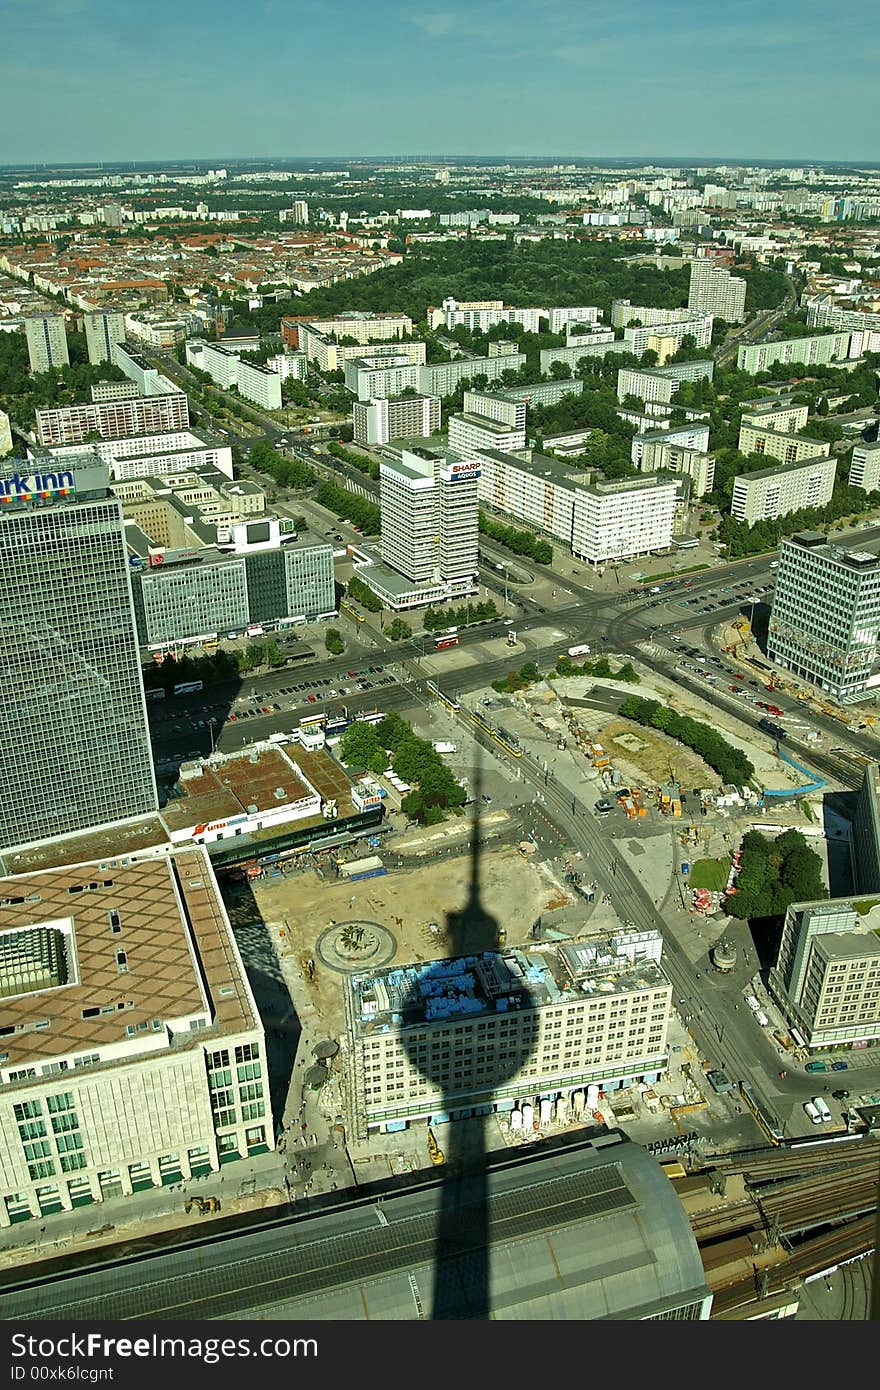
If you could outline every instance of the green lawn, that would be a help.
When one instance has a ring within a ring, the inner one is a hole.
[[[728,857],[720,859],[702,859],[697,861],[692,865],[688,881],[691,887],[722,891],[726,887],[731,861]]]

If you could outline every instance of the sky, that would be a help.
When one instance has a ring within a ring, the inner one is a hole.
[[[331,156],[468,155],[769,159],[854,162],[880,160],[880,14],[875,0],[851,0],[841,8],[820,0],[600,0],[336,0],[149,0],[0,0],[0,163]]]

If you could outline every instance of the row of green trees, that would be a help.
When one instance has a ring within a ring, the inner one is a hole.
[[[169,693],[177,683],[201,680],[206,686],[225,683],[260,668],[275,668],[285,665],[286,655],[273,639],[267,641],[250,643],[242,650],[219,650],[199,656],[167,654],[161,663],[155,662],[143,667],[144,684],[146,689],[162,688]]]
[[[339,749],[341,759],[351,771],[370,771],[379,775],[387,770],[390,760],[395,773],[414,788],[402,801],[402,809],[413,819],[424,825],[436,824],[443,820],[448,810],[461,807],[467,799],[466,793],[430,742],[415,735],[411,726],[396,713],[390,711],[380,723],[371,725],[356,721],[343,733]]]
[[[379,465],[378,461],[348,449],[334,440],[327,444],[327,452],[354,467],[374,479],[379,479]]]
[[[426,631],[433,632],[454,626],[463,627],[495,619],[500,616],[496,604],[490,599],[483,602],[471,603],[457,607],[450,607],[446,609],[427,610],[424,615],[423,624]]]
[[[656,729],[692,749],[720,776],[723,782],[746,785],[754,775],[754,766],[742,751],[729,743],[712,727],[688,716],[681,715],[657,701],[632,695],[622,703],[618,714],[644,726]]]
[[[281,456],[272,445],[264,441],[260,441],[252,446],[249,452],[248,461],[252,467],[269,475],[280,486],[304,491],[315,483],[316,476],[306,463],[297,458],[288,459]]]
[[[350,598],[369,611],[376,612],[382,611],[383,605],[378,596],[358,576],[352,576],[347,585],[347,593]]]
[[[552,563],[553,551],[549,542],[538,537],[531,532],[519,530],[489,517],[484,511],[480,510],[479,517],[479,531],[518,555],[526,556],[537,563],[546,564]]]
[[[31,375],[26,340],[21,333],[0,333],[0,401],[11,422],[23,430],[33,430],[36,410],[58,407],[89,400],[91,386],[101,380],[125,380],[124,374],[114,363],[88,364],[84,335],[70,333],[67,340],[70,363],[51,370]]]
[[[381,519],[380,507],[329,480],[321,483],[316,490],[314,496],[316,501],[341,519],[348,519],[365,534],[374,535],[379,532]]]
[[[735,883],[736,892],[727,897],[725,905],[728,914],[741,919],[757,919],[782,916],[790,904],[822,899],[828,896],[823,880],[821,858],[810,848],[801,831],[790,829],[773,839],[754,831],[747,832],[741,843],[741,867]]]
[[[558,678],[585,676],[615,680],[622,683],[639,684],[640,678],[631,662],[625,662],[615,670],[606,656],[600,656],[593,661],[578,665],[566,656],[559,656],[553,675]],[[543,674],[535,663],[529,662],[518,668],[512,668],[506,677],[493,681],[491,687],[500,693],[515,693],[551,676]]]

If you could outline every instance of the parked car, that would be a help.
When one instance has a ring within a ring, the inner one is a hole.
[[[805,1071],[808,1073],[815,1073],[826,1072],[828,1068],[827,1064],[823,1061],[810,1061],[805,1066]]]
[[[842,1071],[848,1069],[848,1062],[838,1060],[832,1063],[832,1071]]]

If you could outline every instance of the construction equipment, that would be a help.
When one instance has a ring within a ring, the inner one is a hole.
[[[188,1214],[195,1206],[200,1215],[211,1214],[219,1212],[221,1205],[219,1198],[211,1197],[204,1198],[196,1196],[188,1200],[185,1204],[185,1213]]]
[[[442,1165],[445,1161],[445,1154],[439,1146],[430,1126],[427,1131],[427,1142],[428,1152],[432,1163],[437,1166]]]

